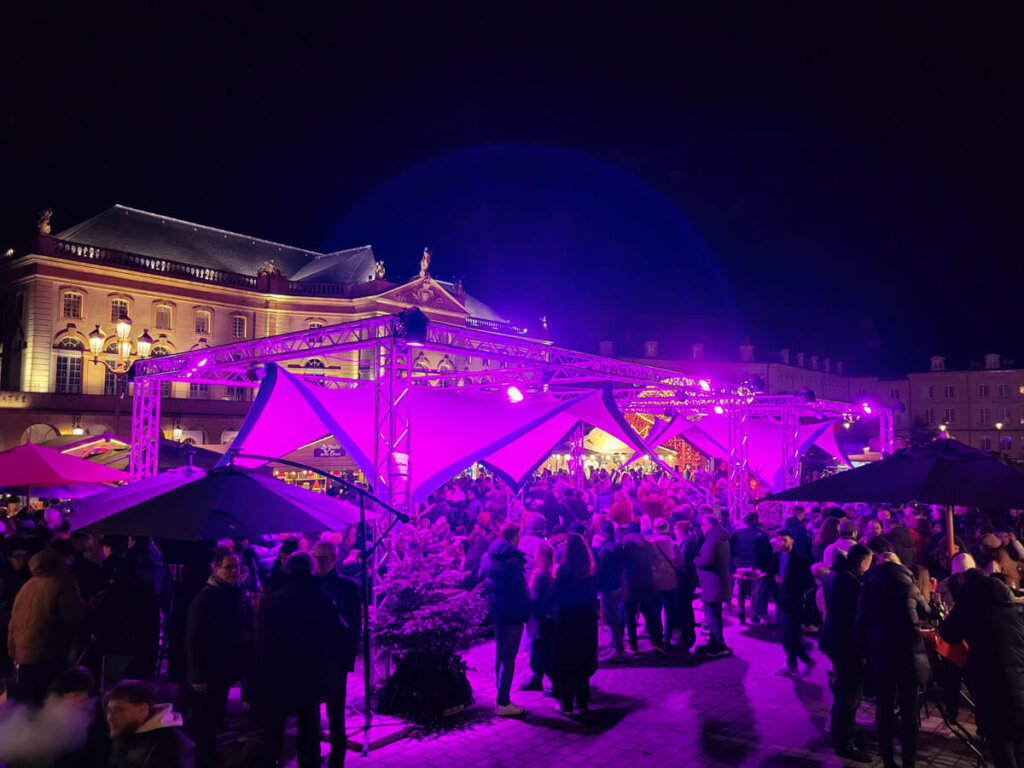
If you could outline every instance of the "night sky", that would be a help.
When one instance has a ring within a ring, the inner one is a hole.
[[[107,16],[93,3],[74,10],[49,6],[3,22],[0,246],[16,245],[32,232],[36,210],[53,207],[55,232],[118,203],[303,247],[328,250],[371,243],[394,281],[413,276],[424,245],[433,248],[435,277],[464,279],[466,290],[530,327],[545,313],[557,341],[593,351],[599,338],[658,339],[669,352],[699,340],[732,356],[746,336],[762,351],[785,347],[843,360],[858,373],[893,373],[926,367],[929,354],[946,354],[959,366],[995,350],[1024,363],[1024,344],[1018,332],[1024,124],[1024,13],[1019,5],[830,4],[734,6],[722,2],[673,13],[620,3],[614,13],[589,5],[366,4],[327,13],[283,3],[207,4],[199,9],[146,3]]]

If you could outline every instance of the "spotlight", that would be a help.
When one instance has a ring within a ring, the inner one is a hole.
[[[712,389],[708,381],[704,380],[700,380],[699,383],[700,386],[703,391],[708,392]]]
[[[506,394],[510,402],[514,404],[522,403],[525,398],[524,395],[520,389],[514,385],[510,385],[506,390]]]
[[[870,415],[872,412],[872,408],[870,404],[866,402],[862,403],[862,408],[865,414],[866,414]]]
[[[850,422],[846,421],[844,421],[843,424],[843,428],[846,429],[850,429],[851,425]]]
[[[714,413],[720,415],[724,414],[724,409],[720,406],[714,406]]]
[[[404,338],[409,347],[423,347],[426,341],[428,320],[422,311],[414,306],[399,314],[401,325],[397,335]]]
[[[208,362],[208,357],[204,357],[199,360],[197,367],[204,367]]]

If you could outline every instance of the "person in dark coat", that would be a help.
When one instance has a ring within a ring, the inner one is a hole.
[[[552,608],[552,593],[554,585],[554,549],[545,541],[540,541],[534,551],[533,568],[529,578],[529,585],[531,597],[531,612],[527,625],[527,633],[530,639],[529,654],[530,667],[532,675],[530,680],[519,687],[522,691],[543,691],[543,679],[545,675],[552,679],[553,687],[557,690],[557,683],[552,676],[550,668],[551,642],[553,623],[551,614]]]
[[[917,564],[917,542],[911,530],[903,526],[898,517],[894,516],[886,519],[884,537],[889,543],[902,564],[912,572]]]
[[[729,598],[731,581],[729,572],[730,558],[729,537],[717,516],[705,513],[702,517],[701,524],[704,535],[704,541],[694,562],[697,572],[706,621],[710,631],[709,643],[698,646],[697,650],[711,657],[726,656],[732,654],[724,640],[722,612],[722,604]]]
[[[695,561],[700,549],[696,531],[693,530],[692,521],[683,520],[676,523],[675,528],[677,544],[679,551],[677,574],[679,593],[681,634],[679,642],[680,647],[688,650],[696,643],[696,625],[693,607],[693,603],[698,583],[698,579]]]
[[[966,642],[969,649],[964,674],[975,704],[978,726],[992,755],[996,768],[1024,768],[1024,619],[1007,585],[977,569],[970,569],[952,579],[950,588],[955,600],[954,607],[939,629],[942,638],[952,644]]]
[[[806,512],[802,506],[794,506],[792,515],[786,519],[784,526],[790,533],[794,542],[794,548],[800,556],[804,557],[810,561],[812,559],[813,551],[812,542],[807,530]]]
[[[182,692],[186,690],[185,682],[187,665],[185,642],[189,610],[193,601],[209,580],[212,570],[214,553],[204,546],[200,545],[191,551],[181,572],[180,579],[172,585],[172,606],[166,622],[165,633],[168,649],[167,675],[169,681],[179,685]],[[182,709],[186,697],[179,697],[179,705]]]
[[[744,518],[745,526],[737,529],[730,538],[730,545],[733,571],[740,569],[752,569],[767,575],[771,567],[772,557],[772,549],[770,539],[760,523],[757,512],[750,512]],[[751,624],[757,624],[767,618],[768,595],[763,576],[757,579],[738,578],[737,597],[740,624],[746,624],[745,610],[746,600],[749,594],[751,603]]]
[[[624,558],[621,544],[616,540],[614,523],[606,518],[600,518],[599,529],[603,540],[595,555],[595,572],[603,620],[609,629],[612,642],[606,660],[621,661],[624,657],[624,630],[620,610],[623,594],[623,576]]]
[[[918,716],[918,687],[928,679],[929,665],[923,640],[917,626],[921,615],[927,615],[928,608],[915,583],[912,573],[889,554],[869,569],[864,578],[858,604],[856,624],[858,641],[867,661],[868,674],[876,692],[876,723],[881,755],[886,768],[896,766],[893,746],[895,711],[898,701],[900,712],[916,714],[901,718],[902,765],[906,768],[913,768],[916,758],[919,723]]]
[[[347,746],[344,717],[346,702],[348,673],[353,672],[360,639],[362,604],[359,585],[353,580],[339,575],[336,569],[338,554],[337,546],[332,542],[324,540],[317,543],[313,550],[316,582],[325,595],[330,599],[339,619],[337,638],[329,669],[329,686],[326,709],[329,724],[330,742],[331,749],[328,768],[342,768]]]
[[[340,630],[339,613],[331,599],[319,587],[313,575],[313,561],[308,553],[298,552],[289,557],[285,566],[283,587],[262,597],[257,616],[255,651],[250,690],[254,709],[261,723],[268,754],[273,760],[281,760],[286,722],[290,714],[295,714],[297,723],[297,763],[300,768],[317,768],[320,764],[320,706],[332,691],[331,669],[332,657],[337,653]]]
[[[185,638],[186,656],[186,681],[189,703],[187,714],[187,729],[196,743],[196,763],[201,768],[216,765],[216,738],[225,717],[228,696],[231,686],[242,677],[251,645],[253,630],[252,611],[243,591],[236,583],[239,573],[239,559],[230,549],[218,549],[214,556],[214,570],[207,583],[194,599],[189,609]]]
[[[652,645],[656,654],[663,654],[664,650],[661,645],[662,631],[660,605],[654,585],[653,577],[654,559],[657,555],[651,542],[644,538],[640,532],[638,523],[630,523],[622,542],[623,564],[623,598],[625,625],[629,651],[636,654],[638,650],[637,611],[642,614],[650,636]]]
[[[146,681],[126,680],[118,684],[109,695],[106,707],[106,717],[112,741],[109,768],[193,768],[194,745],[182,732],[180,715],[172,710],[171,704],[158,704],[155,687]]]
[[[121,679],[151,679],[155,674],[160,627],[160,609],[157,597],[150,586],[134,575],[127,561],[122,561],[115,567],[110,585],[93,598],[89,625],[90,645],[104,676],[102,688],[108,689]]]
[[[552,636],[551,677],[557,681],[561,696],[560,711],[568,716],[575,710],[584,714],[589,710],[590,687],[589,680],[597,668],[598,620],[598,602],[591,553],[583,538],[577,534],[571,533],[566,536],[563,560],[556,573],[552,597],[554,623]]]
[[[13,664],[8,654],[8,628],[15,598],[20,590],[32,575],[29,566],[29,551],[25,539],[13,538],[5,541],[7,562],[0,562],[0,679],[6,679],[13,670]]]
[[[792,677],[798,673],[797,660],[801,661],[809,668],[814,663],[804,646],[801,621],[805,593],[814,585],[810,560],[797,552],[794,540],[788,528],[781,528],[776,533],[774,542],[776,547],[772,572],[777,588],[777,618],[787,663],[776,674]]]
[[[836,565],[824,582],[825,618],[819,639],[819,648],[832,660],[834,677],[830,730],[835,752],[839,757],[857,762],[871,762],[870,755],[854,742],[856,714],[862,699],[864,663],[856,639],[856,614],[862,579],[871,563],[871,552],[864,546],[855,543],[848,551],[847,556],[836,558]]]
[[[494,628],[496,643],[496,711],[499,716],[517,716],[523,713],[523,708],[510,702],[510,695],[514,674],[515,659],[522,637],[524,625],[530,614],[530,597],[527,587],[525,572],[526,556],[517,548],[521,529],[516,523],[507,523],[502,527],[500,537],[491,544],[481,563],[480,575]]]
[[[563,520],[568,520],[570,513],[569,509],[566,505],[559,501],[555,493],[550,491],[545,494],[544,500],[538,511],[545,516],[547,523],[547,532],[553,532],[557,528],[563,525]]]

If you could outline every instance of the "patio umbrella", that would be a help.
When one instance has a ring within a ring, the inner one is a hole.
[[[949,510],[947,517],[948,539],[952,547],[952,507],[957,506],[1024,509],[1024,473],[1012,468],[990,453],[971,448],[953,439],[935,439],[924,447],[904,449],[883,460],[768,496],[763,500],[778,501],[792,501],[894,503],[913,501],[946,506]]]
[[[0,453],[0,487],[11,487],[24,488],[30,494],[32,488],[85,482],[92,483],[109,483],[130,480],[130,475],[119,470],[99,465],[56,450],[29,443]]]
[[[229,537],[252,537],[283,532],[332,530],[359,522],[359,510],[355,505],[293,486],[278,480],[235,467],[228,467],[207,471],[192,467],[160,474],[65,506],[71,510],[69,520],[73,529],[95,534],[144,535],[156,538],[184,540],[213,540]]]

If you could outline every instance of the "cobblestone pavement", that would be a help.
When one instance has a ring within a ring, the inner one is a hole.
[[[520,720],[493,717],[493,643],[484,643],[467,654],[476,703],[458,718],[450,731],[439,735],[406,738],[372,752],[366,759],[350,752],[347,764],[371,768],[429,766],[460,768],[474,766],[614,766],[621,768],[688,766],[843,766],[831,751],[826,725],[831,699],[825,676],[829,663],[821,653],[813,654],[818,663],[807,675],[793,680],[774,675],[784,660],[774,626],[740,627],[733,617],[727,617],[726,639],[734,652],[734,657],[701,662],[678,652],[665,661],[658,660],[643,641],[640,653],[618,666],[602,666],[593,679],[591,723],[570,721],[555,712],[555,701],[538,693],[513,692],[513,700],[528,709]],[[926,718],[921,735],[919,765],[942,767],[976,765],[965,746],[950,735],[936,716]],[[860,711],[861,741],[876,755],[872,705],[866,702]],[[517,661],[517,685],[529,675],[525,657]],[[356,701],[362,690],[354,678],[350,695]]]

